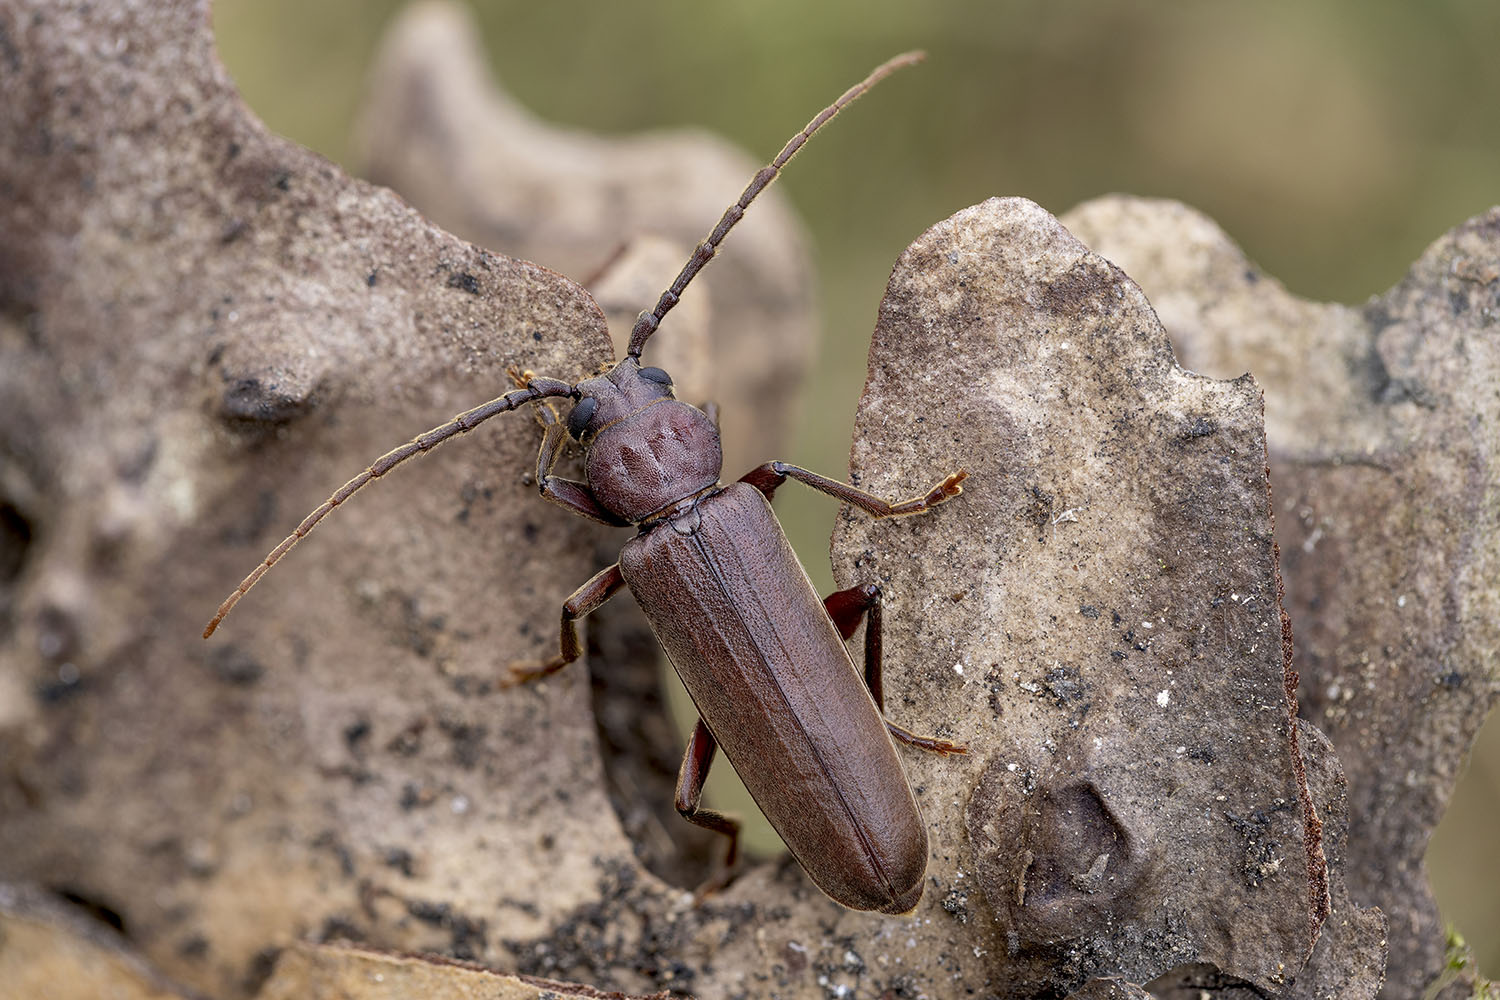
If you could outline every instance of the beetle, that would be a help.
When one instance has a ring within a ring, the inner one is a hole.
[[[323,518],[359,490],[403,462],[501,413],[532,403],[544,430],[535,471],[542,497],[594,522],[639,528],[615,562],[577,589],[562,606],[558,654],[545,662],[510,665],[509,684],[535,680],[566,667],[583,653],[575,623],[628,586],[700,712],[678,775],[675,806],[688,821],[727,836],[724,877],[735,861],[739,823],[701,805],[701,788],[720,747],[787,846],[822,891],[847,908],[909,913],[921,899],[928,847],[925,827],[895,751],[893,739],[936,753],[963,753],[961,745],[915,735],[883,717],[880,591],[870,584],[848,588],[820,601],[768,503],[786,479],[794,479],[878,518],[922,513],[961,493],[965,470],[950,474],[924,493],[896,503],[787,463],[769,462],[725,486],[716,413],[679,401],[666,371],[640,365],[641,354],[662,320],[752,202],[818,128],[889,73],[923,58],[913,51],[884,63],[812,119],[746,187],[651,310],[636,320],[625,358],[578,384],[510,370],[517,388],[456,417],[382,456],[307,516],[224,601],[202,634],[208,638],[250,588]],[[552,473],[569,440],[584,448],[585,482],[569,481]],[[866,622],[863,678],[845,646],[862,619]],[[552,401],[573,401],[565,419]]]

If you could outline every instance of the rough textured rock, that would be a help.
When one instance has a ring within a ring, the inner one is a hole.
[[[912,493],[934,475],[961,464],[972,472],[963,497],[928,519],[883,524],[844,514],[834,540],[839,582],[878,581],[889,599],[887,660],[904,680],[888,700],[901,722],[968,740],[972,753],[962,764],[926,769],[917,780],[943,851],[929,872],[937,891],[958,894],[983,957],[963,961],[965,979],[1006,995],[1070,990],[1101,974],[1145,982],[1186,961],[1208,962],[1264,991],[1277,991],[1307,960],[1328,902],[1324,859],[1291,714],[1258,389],[1252,380],[1216,381],[1177,368],[1164,332],[1137,286],[1030,202],[992,199],[931,228],[902,255],[882,303],[851,463],[862,486],[881,494]]]
[[[1344,849],[1348,823],[1347,786],[1327,738],[1305,720],[1299,720],[1299,742],[1316,810],[1323,825],[1323,842],[1330,873],[1331,911],[1307,964],[1292,974],[1290,983],[1276,996],[1312,1000],[1371,1000],[1381,988],[1386,955],[1386,918],[1377,908],[1356,906],[1350,899],[1343,879]],[[1222,1000],[1250,1000],[1265,995],[1251,985],[1206,963],[1190,962],[1153,979],[1145,987],[1160,1000],[1201,1000],[1210,996]]]
[[[1093,979],[1083,987],[1069,995],[1069,1000],[1146,1000],[1154,995],[1141,986],[1121,979],[1110,978]]]
[[[1376,907],[1357,903],[1348,893],[1346,852],[1349,828],[1348,785],[1330,741],[1314,726],[1302,719],[1299,723],[1299,740],[1314,802],[1323,826],[1323,843],[1330,873],[1331,911],[1307,965],[1295,975],[1293,985],[1284,995],[1309,1000],[1337,997],[1341,1000],[1370,1000],[1377,995],[1383,984],[1387,951],[1387,917]]]
[[[35,4],[0,7],[7,47],[0,147],[1,451],[10,609],[0,632],[0,874],[45,882],[118,912],[131,939],[172,977],[223,996],[251,989],[273,949],[302,936],[367,936],[394,947],[489,955],[492,935],[541,928],[537,897],[563,908],[591,899],[603,865],[632,859],[603,792],[584,676],[501,696],[493,685],[505,663],[553,645],[558,604],[592,566],[591,536],[539,505],[526,481],[539,433],[527,416],[496,422],[348,506],[255,592],[212,644],[196,637],[220,596],[329,489],[393,445],[506,388],[505,366],[583,374],[610,355],[603,315],[581,289],[547,269],[483,252],[433,227],[390,193],[350,179],[326,162],[266,133],[241,104],[213,55],[205,3]]]
[[[1295,623],[1303,711],[1336,745],[1350,784],[1347,885],[1356,903],[1378,905],[1388,916],[1391,945],[1387,995],[1418,997],[1445,969],[1445,936],[1422,869],[1423,854],[1477,730],[1500,690],[1500,396],[1500,209],[1476,218],[1435,242],[1396,288],[1357,307],[1305,302],[1260,273],[1212,222],[1178,204],[1120,197],[1088,203],[1066,219],[1084,241],[1127,269],[1150,294],[1186,366],[1221,377],[1251,370],[1266,389],[1268,438],[1289,611]]]
[[[644,295],[624,303],[629,318],[650,305],[760,164],[710,133],[683,130],[605,138],[539,121],[500,89],[488,68],[468,9],[444,0],[431,0],[409,6],[386,33],[362,114],[362,143],[368,176],[395,189],[438,225],[489,249],[543,262],[599,291],[595,278],[627,242],[653,234],[685,248],[664,259],[666,281],[654,273]],[[729,251],[696,281],[692,292],[713,302],[714,369],[735,375],[706,381],[653,360],[673,372],[687,399],[716,399],[733,418],[724,422],[726,469],[736,476],[773,457],[771,447],[783,441],[813,346],[811,261],[796,222],[775,189],[763,196],[734,233]]]

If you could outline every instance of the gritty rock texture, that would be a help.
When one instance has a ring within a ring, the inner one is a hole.
[[[903,683],[887,700],[903,723],[965,738],[972,752],[963,765],[927,769],[917,780],[944,853],[929,872],[939,892],[958,893],[982,957],[963,960],[965,979],[1006,995],[1071,991],[1096,975],[1145,982],[1185,962],[1206,962],[1267,992],[1279,991],[1307,959],[1328,907],[1325,861],[1288,697],[1259,388],[1248,378],[1220,382],[1182,370],[1140,289],[1029,201],[992,199],[931,228],[899,260],[881,307],[851,463],[861,485],[880,494],[912,494],[935,474],[962,465],[971,472],[964,496],[929,519],[875,523],[845,514],[834,539],[840,582],[878,581],[889,602],[886,650]]]
[[[760,165],[716,136],[683,130],[607,138],[539,121],[502,90],[490,73],[468,8],[443,0],[412,4],[392,23],[378,56],[361,119],[367,175],[395,189],[436,223],[489,249],[543,262],[601,292],[596,278],[625,244],[644,236],[664,237],[681,248],[666,258],[641,295],[624,304],[629,318],[650,305]],[[680,374],[650,351],[647,362],[672,370],[685,399],[718,401],[735,419],[724,422],[726,470],[736,476],[775,456],[770,449],[784,438],[814,342],[810,256],[785,201],[774,188],[761,197],[734,233],[728,251],[693,285],[693,294],[713,302],[714,369],[736,377],[702,379],[700,371]]]
[[[610,355],[603,315],[582,289],[545,268],[483,252],[431,226],[391,193],[350,179],[326,162],[266,133],[239,101],[212,52],[206,3],[47,3],[0,6],[6,100],[0,108],[0,397],[7,610],[0,631],[0,876],[38,881],[117,912],[130,939],[174,979],[223,997],[252,992],[279,947],[301,937],[366,937],[394,947],[491,956],[496,934],[524,937],[545,925],[534,899],[572,907],[593,898],[603,863],[633,863],[602,788],[584,676],[500,696],[493,684],[507,662],[553,647],[558,604],[592,568],[592,536],[540,506],[526,482],[540,431],[527,415],[504,418],[396,475],[340,513],[251,596],[211,644],[197,637],[217,601],[313,505],[384,450],[507,388],[507,365],[580,375]]]
[[[1358,903],[1351,897],[1347,884],[1347,843],[1349,831],[1348,785],[1329,739],[1308,721],[1299,720],[1299,741],[1315,806],[1323,825],[1323,843],[1330,873],[1331,909],[1308,964],[1296,975],[1294,985],[1285,995],[1314,1000],[1332,996],[1347,1000],[1369,1000],[1377,995],[1383,984],[1386,960],[1388,921],[1386,915],[1374,906]]]
[[[1299,742],[1316,810],[1323,824],[1323,842],[1330,873],[1331,911],[1307,964],[1292,975],[1290,984],[1278,992],[1280,997],[1319,1000],[1335,997],[1345,1000],[1371,1000],[1382,987],[1386,953],[1386,918],[1377,908],[1357,906],[1349,897],[1343,876],[1344,850],[1348,822],[1347,785],[1327,738],[1305,720],[1299,720]],[[1162,1000],[1202,1000],[1206,995],[1225,1000],[1250,1000],[1263,995],[1250,984],[1207,963],[1195,962],[1182,965],[1146,984],[1149,991]]]
[[[1154,995],[1141,986],[1121,979],[1103,978],[1092,980],[1080,989],[1069,995],[1069,1000],[1146,1000]]]
[[[1386,996],[1418,997],[1445,969],[1444,934],[1422,867],[1424,851],[1481,721],[1495,702],[1500,648],[1500,345],[1500,209],[1470,220],[1433,244],[1396,288],[1357,307],[1306,302],[1259,272],[1212,222],[1179,204],[1118,197],[1082,205],[1066,219],[1083,240],[1128,270],[1151,295],[1186,366],[1221,377],[1250,370],[1265,388],[1268,442],[1289,611],[1295,624],[1302,711],[1334,741],[1349,784],[1348,887],[1356,903],[1381,907],[1388,919],[1391,948]],[[1444,995],[1462,995],[1469,986],[1456,981]]]

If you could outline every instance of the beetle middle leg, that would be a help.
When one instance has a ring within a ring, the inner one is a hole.
[[[509,668],[509,677],[504,686],[511,686],[536,680],[556,672],[579,658],[583,651],[575,624],[576,620],[596,610],[625,585],[618,562],[599,572],[571,595],[563,605],[561,617],[558,655],[546,661],[530,663],[512,663]]]
[[[924,512],[962,493],[961,482],[968,476],[967,471],[961,469],[949,475],[923,494],[892,504],[858,487],[825,477],[791,464],[774,461],[763,464],[742,477],[741,481],[756,487],[769,499],[787,478],[792,478],[860,509],[877,518],[908,515]]]
[[[675,798],[675,808],[683,818],[696,825],[724,835],[729,839],[722,870],[697,889],[699,896],[727,885],[738,854],[738,838],[741,825],[739,821],[722,812],[702,808],[700,803],[704,785],[717,749],[717,742],[700,717],[689,741],[679,772]]]
[[[945,755],[967,753],[965,746],[934,738],[919,736],[884,717],[882,669],[882,607],[880,590],[875,584],[865,584],[832,593],[824,601],[825,609],[843,639],[849,640],[863,618],[866,624],[864,643],[864,678],[888,731],[899,741],[920,749]]]

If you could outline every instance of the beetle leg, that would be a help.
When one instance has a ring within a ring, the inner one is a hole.
[[[539,450],[536,468],[536,479],[542,497],[578,515],[597,522],[613,526],[623,526],[629,523],[604,509],[597,501],[586,484],[553,476],[552,471],[568,438],[566,427],[555,410],[545,402],[534,407],[534,412],[546,431]]]
[[[567,431],[550,408],[538,407],[539,412],[544,410],[552,419],[543,419],[546,431],[538,456],[536,478],[543,498],[585,518],[611,526],[624,526],[629,523],[606,510],[599,504],[586,484],[550,475],[567,437]]]
[[[851,638],[862,619],[868,619],[864,640],[864,674],[866,684],[878,708],[883,714],[882,651],[881,642],[882,620],[879,588],[871,583],[832,593],[824,601],[824,607],[842,638],[846,641]]]
[[[889,720],[883,718],[886,728],[895,739],[912,747],[946,756],[952,754],[967,754],[968,750],[967,746],[931,737],[922,737]]]
[[[502,685],[507,687],[536,680],[555,672],[578,659],[583,652],[574,621],[599,608],[625,584],[618,564],[614,564],[598,573],[573,593],[564,604],[561,615],[559,654],[548,661],[512,663],[509,667],[509,678]]]
[[[721,812],[700,808],[702,790],[717,749],[717,742],[700,717],[689,741],[679,772],[675,800],[675,808],[683,818],[696,825],[724,835],[729,839],[722,870],[697,890],[699,897],[728,883],[730,874],[738,856],[738,837],[741,825],[739,821]]]
[[[857,487],[821,476],[808,470],[782,462],[769,462],[751,471],[739,480],[757,487],[769,500],[786,478],[792,478],[860,509],[877,518],[907,515],[924,512],[962,493],[961,482],[968,476],[967,471],[962,469],[950,474],[925,493],[893,504]]]
[[[919,736],[884,717],[882,669],[882,620],[880,591],[877,585],[866,584],[835,592],[824,600],[825,609],[842,638],[847,641],[853,634],[863,617],[866,623],[864,642],[864,673],[865,681],[888,730],[894,738],[913,747],[945,755],[967,753],[965,746],[934,738]]]

